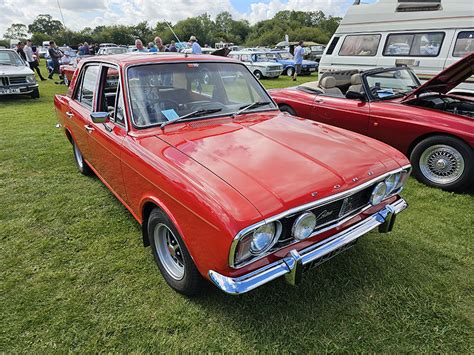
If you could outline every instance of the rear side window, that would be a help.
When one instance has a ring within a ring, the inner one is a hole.
[[[462,57],[467,55],[474,51],[474,31],[462,31],[464,32],[459,32],[459,33],[456,40],[454,49],[453,54],[454,57]]]
[[[327,52],[326,50],[326,55],[332,55],[333,52],[338,42],[340,37],[334,37],[328,47]]]
[[[92,108],[93,104],[93,100],[96,89],[97,80],[99,72],[99,67],[95,65],[93,66],[87,66],[81,76],[81,81],[80,86],[76,93],[74,98],[82,104],[88,107]]]
[[[339,56],[374,56],[376,55],[381,36],[382,35],[377,34],[375,35],[354,35],[346,36],[339,52]]]
[[[400,56],[435,57],[439,54],[444,37],[444,32],[433,32],[431,33],[414,33],[392,34],[388,34],[383,54],[385,56]]]

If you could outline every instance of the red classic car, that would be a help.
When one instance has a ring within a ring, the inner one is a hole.
[[[391,145],[409,156],[415,177],[422,182],[428,185],[454,191],[465,191],[474,181],[474,100],[467,94],[448,94],[451,90],[474,74],[474,52],[448,68],[421,86],[417,77],[409,68],[399,67],[386,69],[380,68],[360,72],[352,70],[325,72],[318,82],[307,83],[294,88],[270,90],[270,94],[282,110],[298,116],[350,130],[375,138]]]
[[[409,162],[404,155],[388,145],[351,132],[282,113],[259,82],[242,63],[207,55],[151,54],[121,55],[90,58],[82,61],[74,75],[67,95],[56,95],[54,101],[59,120],[72,147],[78,170],[85,175],[95,173],[128,209],[142,226],[144,246],[150,245],[158,267],[167,283],[177,291],[189,295],[197,293],[205,277],[227,293],[236,294],[246,292],[283,275],[293,284],[300,280],[302,271],[312,268],[354,244],[359,237],[378,227],[382,233],[392,230],[395,215],[406,208],[407,204],[399,194],[410,172]]]

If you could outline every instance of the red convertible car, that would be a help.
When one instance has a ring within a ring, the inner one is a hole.
[[[282,110],[298,116],[350,130],[380,140],[393,146],[409,156],[415,177],[422,182],[428,185],[454,191],[463,191],[470,188],[474,181],[474,101],[472,97],[461,94],[450,94],[449,92],[474,74],[474,52],[421,85],[417,77],[409,68],[403,67],[384,69],[374,69],[361,72],[353,71],[336,71],[324,73],[318,82],[307,83],[294,88],[270,90],[270,94]]]
[[[55,106],[60,123],[73,148],[73,154],[78,170],[85,175],[95,173],[128,209],[142,226],[144,246],[150,245],[157,265],[167,283],[177,291],[189,295],[199,291],[203,279],[208,279],[223,291],[232,294],[244,293],[283,275],[293,284],[299,282],[303,271],[310,269],[353,245],[359,237],[378,227],[380,232],[391,231],[396,215],[408,206],[399,195],[410,172],[409,162],[404,155],[388,145],[351,132],[282,113],[262,86],[242,63],[213,56],[194,56],[161,53],[132,55],[117,55],[83,60],[74,74],[67,94],[55,96]]]

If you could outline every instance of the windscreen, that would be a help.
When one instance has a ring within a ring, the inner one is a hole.
[[[213,112],[188,119],[202,119],[203,117],[229,115],[238,111],[247,105],[257,102],[268,102],[268,105],[258,105],[250,110],[262,110],[277,109],[266,92],[255,78],[244,65],[233,63],[180,63],[141,65],[129,68],[127,76],[133,124],[137,127],[143,128],[160,124],[197,111],[206,111]]]

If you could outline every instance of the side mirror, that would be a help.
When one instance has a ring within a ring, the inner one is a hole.
[[[98,124],[103,123],[108,123],[110,120],[109,113],[107,112],[92,112],[90,115],[91,118],[93,122]]]
[[[355,91],[348,91],[346,94],[346,98],[349,99],[359,100],[364,102],[365,100],[366,102],[366,97],[364,93],[359,92]]]

